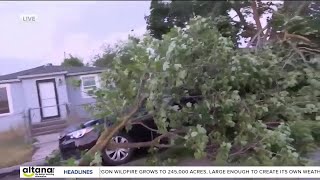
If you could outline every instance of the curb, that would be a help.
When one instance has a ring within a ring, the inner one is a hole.
[[[2,178],[9,175],[15,175],[19,174],[20,170],[20,166],[41,166],[46,164],[46,160],[44,159],[39,160],[30,162],[23,163],[23,164],[10,167],[0,169],[0,178]]]

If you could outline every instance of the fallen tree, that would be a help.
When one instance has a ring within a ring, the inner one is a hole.
[[[320,86],[319,61],[305,61],[304,54],[295,48],[295,44],[289,40],[282,41],[283,45],[277,45],[258,47],[254,53],[248,53],[234,48],[231,40],[221,35],[209,18],[196,17],[184,28],[174,28],[160,40],[154,39],[148,36],[138,43],[128,42],[125,48],[116,58],[111,69],[104,73],[102,88],[95,92],[97,102],[92,111],[102,117],[112,114],[116,116],[114,125],[104,130],[95,146],[88,151],[78,165],[89,165],[94,155],[107,149],[123,148],[183,146],[193,151],[196,158],[208,156],[213,158],[218,163],[224,164],[230,162],[240,163],[248,165],[292,165],[303,164],[299,148],[296,144],[306,131],[293,128],[300,121],[311,122],[318,126],[320,103],[319,104]],[[160,136],[149,142],[115,144],[109,141],[123,128],[129,129],[132,124],[144,124],[136,116],[143,103],[149,113],[154,119],[158,129],[149,129],[158,132]],[[185,97],[189,97],[189,101],[183,102],[184,106],[170,105],[164,101],[168,95],[176,102],[180,102]],[[124,65],[121,61],[121,57],[128,55],[133,58]],[[160,144],[161,138],[170,138],[170,144]],[[196,97],[201,97],[200,101],[190,101]],[[290,43],[294,46],[286,46],[285,43]]]

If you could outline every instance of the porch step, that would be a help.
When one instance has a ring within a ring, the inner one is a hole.
[[[45,121],[38,123],[32,125],[32,128],[46,127],[49,126],[61,124],[65,124],[67,122],[64,120],[59,119],[55,120],[51,120]]]
[[[60,133],[63,129],[67,127],[67,122],[64,120],[50,120],[52,121],[48,121],[39,123],[32,125],[32,129],[31,130],[32,136],[36,136],[55,133]]]
[[[51,130],[39,132],[36,132],[32,134],[33,136],[34,137],[44,135],[57,133],[61,132],[61,130],[55,129]],[[58,140],[58,137],[57,138]]]

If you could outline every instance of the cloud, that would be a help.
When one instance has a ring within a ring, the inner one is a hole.
[[[101,39],[93,39],[89,34],[85,33],[80,33],[72,34],[66,37],[61,44],[62,46],[54,51],[55,52],[50,53],[49,57],[53,57],[47,61],[56,64],[62,63],[61,62],[64,57],[64,52],[80,58],[84,60],[84,62],[90,62],[96,54],[100,54],[103,50],[104,45],[108,44],[112,45],[120,41],[123,41],[127,39],[129,35],[142,36],[146,31],[146,27],[145,25],[134,29],[134,31],[118,32],[112,33]]]
[[[62,6],[61,2],[41,2],[14,2],[12,3],[5,3],[1,9],[6,8],[0,15],[0,21],[4,23],[5,25],[1,27],[0,32],[1,33],[0,40],[0,55],[1,59],[9,58],[30,60],[35,59],[43,59],[48,58],[48,54],[52,51],[54,43],[54,38],[58,24],[68,23],[72,21],[76,21],[78,16],[81,12],[81,8],[74,7],[73,13],[68,13],[67,9],[68,7],[68,2]],[[24,22],[19,18],[23,14],[34,14],[38,16],[37,22]]]
[[[0,16],[0,22],[6,22],[6,25],[1,27],[0,46],[0,54],[2,58],[26,58],[24,59],[41,58],[45,54],[46,54],[50,48],[51,41],[54,28],[54,24],[49,24],[44,26],[39,23],[34,23],[30,24],[21,22],[19,18],[18,14],[13,13],[4,16]]]

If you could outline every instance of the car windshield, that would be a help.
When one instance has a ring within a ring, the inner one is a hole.
[[[75,131],[81,129],[80,126],[70,126],[68,127],[62,132],[63,134],[67,134]]]
[[[91,120],[85,123],[84,123],[82,127],[85,127],[83,128],[94,126],[98,124],[102,124],[103,123],[103,119],[100,119],[96,120]]]

